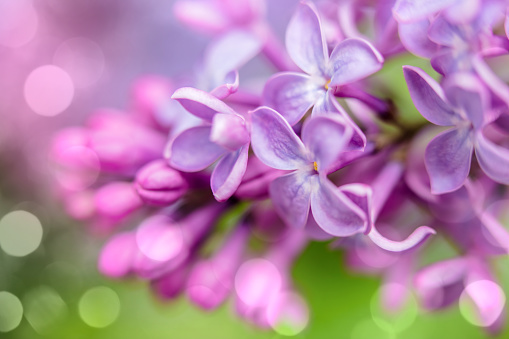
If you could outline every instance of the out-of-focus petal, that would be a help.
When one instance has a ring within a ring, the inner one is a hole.
[[[364,232],[368,226],[367,216],[365,216],[361,209],[357,206],[333,185],[326,177],[320,177],[318,185],[311,194],[311,208],[315,219],[318,225],[326,232],[332,235],[341,237],[350,236],[354,234]]]
[[[195,0],[191,1],[187,0],[181,0],[176,2],[173,9],[174,13],[178,20],[189,26],[201,31],[214,34],[223,30],[230,24],[229,20],[225,15],[225,14],[218,10],[217,6],[213,1],[201,0]]]
[[[325,92],[325,80],[319,78],[316,82],[312,77],[303,74],[290,72],[285,72],[276,74],[269,79],[265,85],[263,92],[263,96],[264,104],[276,110],[292,125],[296,124]]]
[[[449,21],[458,24],[467,24],[474,20],[479,13],[482,12],[481,8],[482,0],[464,0],[460,1],[454,1],[445,11],[445,15]]]
[[[401,0],[397,1],[393,9],[393,13],[395,17],[398,22],[414,22],[426,18],[447,7],[458,1],[459,0]]]
[[[278,214],[285,222],[290,227],[294,227],[301,228],[305,226],[308,216],[310,203],[310,199],[313,182],[317,180],[317,175],[301,171],[297,171],[277,178],[270,184],[270,194],[275,208]]]
[[[475,151],[478,162],[484,172],[492,179],[497,182],[509,185],[509,150],[503,147],[497,145],[485,138],[481,132],[476,134]]]
[[[438,46],[428,38],[427,33],[430,23],[428,19],[424,19],[419,21],[406,23],[400,23],[398,27],[398,31],[400,39],[405,48],[412,53],[420,57],[426,58],[430,58],[436,53]]]
[[[367,41],[360,39],[353,38],[344,40],[337,45],[332,52],[330,57],[328,74],[331,75],[331,81],[329,86],[339,86],[354,82],[364,78],[376,72],[382,68],[384,60],[382,55]]]
[[[218,159],[222,155],[228,151],[220,146],[210,141],[211,126],[198,126],[186,130],[177,136],[173,142],[171,148],[171,153],[169,159],[171,166],[177,169],[188,172],[193,172],[202,170],[209,166]]]
[[[302,131],[302,139],[308,150],[312,153],[313,159],[317,164],[317,168],[320,173],[328,174],[327,172],[339,159],[340,154],[346,150],[346,146],[349,142],[353,133],[352,129],[348,126],[344,120],[337,115],[322,116],[313,117],[305,121]]]
[[[428,31],[428,36],[430,40],[440,45],[449,47],[456,48],[462,43],[466,45],[468,40],[464,33],[460,28],[460,26],[455,25],[451,23],[445,18],[442,16],[438,16],[431,24]]]
[[[220,201],[224,201],[231,197],[235,192],[240,184],[243,176],[246,170],[249,145],[245,145],[238,150],[227,155],[219,161],[211,176],[211,187],[216,200]]]
[[[253,34],[247,31],[235,30],[227,33],[212,43],[208,48],[206,52],[204,64],[204,71],[208,81],[208,90],[215,88],[223,83],[227,75],[231,72],[239,69],[261,51],[262,45],[261,41]]]
[[[479,76],[490,89],[493,93],[506,103],[506,105],[509,105],[509,86],[503,81],[495,74],[481,57],[472,57],[472,63],[474,67],[476,72]]]
[[[462,186],[469,173],[472,155],[473,145],[470,136],[470,131],[466,128],[454,128],[439,134],[431,141],[426,149],[425,156],[425,160],[426,168],[430,176],[431,188],[433,194],[441,194],[454,191]]]
[[[437,125],[444,126],[449,126],[454,125],[454,119],[456,115],[445,101],[445,95],[442,89],[438,83],[422,70],[416,67],[410,66],[403,66],[404,74],[410,93],[412,99],[416,107],[423,116],[429,121]]]
[[[443,86],[446,97],[449,103],[461,112],[465,114],[464,119],[471,121],[475,128],[477,129],[482,126],[484,119],[484,113],[488,110],[489,99],[487,91],[478,78],[469,73],[456,73],[447,77]]]
[[[267,107],[260,107],[251,113],[252,124],[251,139],[253,151],[259,159],[267,165],[274,168],[284,170],[292,170],[312,163],[308,157],[307,151],[303,143],[297,136],[288,123],[279,113]]]
[[[207,121],[211,122],[213,117],[217,113],[235,114],[235,112],[227,105],[213,95],[195,88],[189,87],[183,87],[185,88],[180,88],[175,91],[171,98],[176,100],[188,111],[192,114]]]
[[[414,248],[420,244],[424,241],[431,235],[436,234],[436,232],[431,228],[427,226],[420,226],[409,235],[406,239],[401,241],[397,241],[391,240],[386,238],[377,231],[374,225],[368,235],[371,240],[377,245],[383,249],[393,252],[399,252],[408,250]]]
[[[321,23],[314,5],[305,1],[299,5],[287,28],[286,35],[286,45],[288,53],[294,62],[305,72],[312,75],[325,75],[325,68],[328,57],[327,47],[325,38],[321,31]]]

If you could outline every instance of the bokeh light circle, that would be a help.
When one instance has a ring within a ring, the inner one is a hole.
[[[45,286],[40,286],[26,294],[23,299],[23,303],[25,307],[25,317],[35,331],[41,334],[46,333],[51,327],[56,325],[65,318],[67,311],[67,305],[59,294],[52,288]]]
[[[505,306],[505,295],[501,287],[495,282],[488,280],[478,280],[468,284],[462,293],[459,300],[459,308],[462,315],[468,322],[476,326],[483,327],[487,327],[493,325],[502,314]]]
[[[267,309],[267,320],[271,327],[279,334],[285,336],[294,336],[302,332],[306,327],[309,321],[309,310],[306,301],[299,295],[293,292],[286,291],[279,294],[269,305]]]
[[[0,12],[2,15],[2,20],[0,20],[0,45],[12,48],[17,48],[26,44],[32,40],[37,32],[38,24],[38,17],[31,0],[11,0],[9,1],[0,1]]]
[[[43,229],[40,221],[36,216],[26,211],[18,210],[9,213],[0,220],[0,246],[8,255],[20,257],[28,255],[37,249],[41,242],[43,234]]]
[[[54,116],[59,114],[66,110],[70,105],[74,96],[74,85],[72,80],[68,73],[61,68],[53,65],[45,65],[34,70],[30,73],[25,82],[24,91],[25,100],[30,108],[36,113],[43,116]]]
[[[105,65],[104,53],[99,45],[93,41],[86,38],[78,37],[67,40],[60,45],[56,51],[53,60],[55,65],[59,66],[69,74],[76,88],[84,88],[92,85],[99,80],[103,73]]]
[[[23,307],[21,301],[14,295],[6,291],[0,291],[0,332],[8,332],[13,330],[18,327],[22,319],[23,313]]]
[[[118,318],[120,311],[120,301],[116,292],[110,288],[102,286],[92,288],[85,292],[83,296],[80,299],[78,307],[81,319],[89,326],[97,328],[103,328],[109,326]]]
[[[138,248],[143,255],[152,260],[162,262],[170,260],[176,257],[184,251],[184,237],[180,227],[147,223],[139,227],[136,233],[136,241]]]
[[[407,287],[401,284],[395,283],[386,283],[380,287],[371,300],[370,307],[373,320],[378,327],[390,334],[400,333],[410,327],[416,320],[418,313],[418,304],[415,298]],[[405,296],[404,303],[398,307],[397,311],[395,310],[387,309],[387,304],[392,304],[391,301],[382,302],[384,297],[386,298],[391,296],[387,296],[387,291],[398,291],[398,293],[404,293]]]
[[[260,304],[268,304],[280,290],[282,285],[282,278],[281,274],[274,264],[265,259],[252,259],[243,263],[238,270],[235,277],[235,289],[239,297],[247,306],[251,307]]]

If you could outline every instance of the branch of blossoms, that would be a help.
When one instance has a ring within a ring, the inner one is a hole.
[[[260,327],[278,329],[283,321],[293,335],[306,328],[310,311],[291,275],[292,264],[310,241],[333,241],[334,248],[347,251],[347,266],[384,277],[383,302],[387,309],[398,312],[414,288],[425,310],[436,310],[467,298],[473,302],[477,312],[477,324],[494,334],[504,327],[505,297],[490,263],[493,257],[509,254],[509,238],[500,209],[490,208],[508,198],[509,170],[509,79],[499,76],[492,58],[508,55],[507,25],[507,3],[501,0],[395,1],[302,2],[296,6],[287,27],[284,46],[265,15],[267,8],[262,1],[177,0],[174,14],[190,28],[213,35],[195,75],[186,84],[160,77],[146,77],[134,85],[131,113],[101,111],[92,115],[86,127],[65,129],[56,136],[50,154],[56,165],[60,196],[69,214],[107,235],[122,228],[107,241],[99,257],[99,271],[112,278],[136,278],[148,281],[153,292],[165,301],[185,294],[195,305],[210,312],[232,298],[237,315]],[[401,71],[415,109],[424,117],[416,123],[405,123],[394,111],[406,114],[400,91],[394,98],[379,98],[376,93],[388,93],[384,87],[395,86],[382,76],[374,82],[371,77],[402,53],[412,53],[429,60],[428,71],[407,64]],[[443,258],[425,267],[419,266],[427,243],[444,238],[456,252],[457,258]],[[255,238],[263,244],[256,249],[249,244]],[[397,131],[382,127],[384,122],[396,127]]]

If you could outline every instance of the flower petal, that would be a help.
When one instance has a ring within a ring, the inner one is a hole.
[[[217,160],[222,155],[228,151],[220,146],[210,141],[211,126],[198,126],[186,130],[176,137],[171,146],[171,153],[169,159],[171,166],[177,169],[188,172],[193,172],[203,170]]]
[[[471,162],[473,146],[470,137],[470,133],[468,129],[464,128],[454,128],[438,134],[428,145],[425,152],[425,165],[430,177],[431,187],[432,194],[441,194],[454,191],[462,186],[469,173]]]
[[[213,95],[195,88],[189,87],[183,87],[185,88],[180,88],[175,91],[171,98],[176,100],[188,111],[192,114],[209,122],[211,122],[214,115],[218,112],[220,113],[235,114],[235,112],[227,105]]]
[[[313,159],[317,164],[318,172],[328,174],[328,170],[337,163],[341,154],[346,151],[346,147],[352,137],[353,131],[342,118],[337,115],[331,115],[323,116],[315,116],[305,121],[302,131],[302,139],[307,148],[313,154]]]
[[[316,187],[311,194],[311,207],[313,215],[318,225],[326,232],[332,235],[341,237],[350,236],[354,234],[364,232],[368,226],[367,217],[358,206],[357,206],[341,192],[325,177],[320,177]]]
[[[404,75],[414,104],[419,111],[426,119],[434,124],[442,126],[450,126],[455,124],[453,120],[456,115],[445,101],[445,95],[442,89],[438,83],[422,70],[416,67],[408,66],[403,66]]]
[[[220,201],[224,201],[231,197],[235,192],[240,184],[246,170],[249,145],[245,145],[235,152],[232,152],[221,159],[214,170],[211,177],[211,187],[216,200]]]
[[[444,91],[448,102],[458,110],[466,115],[463,118],[470,121],[476,129],[480,128],[484,121],[484,112],[488,110],[489,100],[488,94],[486,89],[482,84],[480,79],[469,73],[460,73],[458,72],[448,76],[443,85]]]
[[[478,162],[483,171],[492,179],[497,182],[504,184],[509,185],[509,150],[493,143],[484,137],[482,133],[477,133],[476,138],[475,151]]]
[[[431,235],[437,233],[433,229],[427,226],[421,226],[416,229],[412,234],[408,236],[405,240],[399,241],[390,240],[386,238],[377,231],[374,224],[369,234],[368,235],[371,240],[378,246],[388,251],[395,252],[399,252],[408,250],[414,248],[420,244],[424,241]]]
[[[330,57],[328,74],[331,75],[331,81],[329,86],[339,86],[351,83],[364,78],[376,72],[381,69],[384,61],[383,56],[368,42],[365,40],[354,38],[344,40],[337,45],[332,52]]]
[[[318,176],[301,171],[297,171],[277,178],[270,184],[270,194],[275,208],[278,214],[289,227],[294,227],[301,228],[305,226],[308,217],[310,202],[311,190],[314,182]]]
[[[430,58],[436,53],[438,46],[428,38],[427,33],[430,23],[427,18],[420,21],[413,22],[407,23],[400,23],[398,26],[398,31],[401,42],[407,50],[416,55],[420,57],[426,58]]]
[[[304,74],[289,72],[284,72],[276,74],[270,78],[265,85],[263,92],[263,96],[264,104],[276,110],[292,125],[296,124],[315,103],[318,99],[325,91],[325,79],[322,85],[316,82],[310,77]]]
[[[251,139],[253,151],[260,160],[267,165],[274,168],[284,170],[293,170],[311,163],[307,156],[307,152],[303,143],[297,136],[288,123],[279,113],[267,107],[260,107],[251,113],[252,123]]]
[[[213,119],[212,127],[210,135],[210,140],[216,144],[232,151],[236,151],[242,146],[249,142],[250,137],[246,127],[245,120],[241,116],[234,114],[229,114],[217,113]]]
[[[426,18],[431,15],[445,8],[458,1],[459,0],[401,0],[397,1],[393,9],[394,16],[398,22],[414,22]]]
[[[312,75],[325,75],[325,67],[328,56],[327,47],[324,35],[322,33],[320,20],[314,5],[306,2],[299,5],[287,28],[286,35],[286,45],[288,53],[294,62],[305,72]]]

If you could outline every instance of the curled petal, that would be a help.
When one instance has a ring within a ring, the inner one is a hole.
[[[473,146],[470,137],[470,131],[465,128],[454,128],[438,134],[428,145],[425,152],[425,164],[430,177],[431,187],[432,194],[441,194],[454,191],[462,186],[469,173],[471,162]]]
[[[422,70],[416,67],[408,66],[403,66],[404,74],[410,93],[412,99],[416,107],[419,111],[426,119],[434,124],[442,126],[449,126],[454,125],[454,119],[456,115],[446,102],[444,92],[438,83]]]
[[[427,226],[421,226],[416,229],[413,233],[404,240],[400,241],[389,240],[379,233],[373,225],[372,229],[368,235],[371,240],[378,246],[388,251],[395,252],[399,252],[408,250],[413,248],[419,245],[431,235],[436,234],[435,230]]]
[[[329,65],[329,75],[332,75],[330,86],[339,86],[354,82],[364,78],[376,72],[381,69],[384,61],[383,56],[367,41],[360,39],[353,38],[344,40],[335,47],[331,54]]]
[[[317,179],[316,175],[300,171],[298,171],[276,178],[270,185],[270,194],[275,208],[278,214],[285,222],[290,227],[295,227],[300,228],[304,227],[308,218],[310,199],[313,182]]]
[[[175,91],[171,98],[177,100],[187,111],[196,116],[209,122],[211,122],[216,113],[236,114],[230,107],[213,95],[197,89],[189,87],[183,87],[185,88],[180,88]]]
[[[357,206],[341,192],[325,177],[320,177],[319,181],[315,187],[311,195],[311,208],[315,219],[318,225],[326,232],[332,235],[344,237],[363,232],[367,229],[368,225],[367,218],[361,209]]]
[[[298,7],[287,28],[286,35],[286,45],[288,53],[294,62],[305,72],[312,75],[325,75],[325,67],[328,56],[326,41],[321,29],[321,23],[314,5],[310,3],[301,3]]]
[[[341,154],[347,150],[346,147],[352,137],[353,131],[342,118],[336,115],[329,115],[327,116],[316,116],[305,121],[302,131],[302,139],[308,150],[312,153],[313,159],[317,164],[318,172],[326,173],[338,161]]]
[[[322,84],[315,81],[309,76],[302,74],[290,72],[278,73],[270,78],[265,85],[263,92],[263,98],[265,105],[275,109],[292,125],[296,124],[325,92],[324,86],[326,81],[324,79]]]
[[[224,201],[231,197],[235,192],[240,184],[243,176],[246,170],[249,145],[245,145],[237,151],[229,154],[222,158],[218,163],[211,176],[211,187],[216,200],[220,201]]]
[[[202,170],[214,163],[218,158],[227,152],[227,150],[220,146],[210,141],[211,126],[198,126],[186,130],[176,137],[171,146],[171,153],[169,159],[171,166],[182,171],[190,172],[194,172]]]
[[[267,107],[260,107],[251,113],[252,123],[251,139],[253,151],[260,160],[267,165],[274,168],[284,170],[293,170],[310,164],[304,144],[297,136],[288,123],[279,113]]]
[[[483,171],[492,179],[497,182],[504,184],[509,185],[509,150],[503,147],[497,145],[486,139],[481,133],[477,133],[476,138],[475,150],[477,159]]]
[[[239,75],[237,71],[232,71],[225,76],[221,82],[221,84],[210,91],[210,95],[211,94],[221,100],[225,99],[225,98],[234,93],[237,92],[239,85]]]

